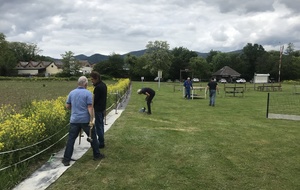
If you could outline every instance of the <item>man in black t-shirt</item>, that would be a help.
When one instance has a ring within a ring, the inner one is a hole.
[[[140,89],[136,92],[139,94],[143,94],[147,96],[146,97],[145,99],[147,102],[148,111],[147,114],[152,114],[151,109],[151,105],[152,99],[153,99],[155,95],[155,91],[152,89],[147,87],[145,88]]]
[[[103,148],[105,147],[104,136],[104,119],[106,112],[107,89],[107,87],[105,83],[101,80],[101,77],[99,73],[94,71],[89,75],[91,76],[91,80],[95,88],[94,87],[93,96],[94,94],[93,100],[94,114],[95,120],[95,124],[96,132],[98,137],[99,143],[99,148]]]
[[[212,78],[210,82],[207,85],[206,91],[207,93],[209,89],[209,95],[210,99],[209,106],[215,106],[215,102],[216,92],[217,90],[219,94],[219,90],[218,85],[214,78]]]

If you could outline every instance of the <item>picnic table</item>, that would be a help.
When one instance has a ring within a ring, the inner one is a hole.
[[[224,86],[225,96],[227,95],[225,94],[233,94],[234,98],[236,95],[237,94],[242,94],[243,97],[244,95],[244,87],[232,86],[226,86],[225,88]]]
[[[280,85],[276,85],[270,84],[272,85],[267,84],[263,84],[263,85],[257,87],[257,90],[260,91],[281,91],[282,89],[281,85],[279,84]]]

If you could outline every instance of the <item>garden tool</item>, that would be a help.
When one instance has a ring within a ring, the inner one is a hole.
[[[95,125],[90,125],[89,134],[88,139],[87,137],[87,141],[91,143],[93,140],[91,137],[92,135],[92,130],[94,126]]]
[[[79,146],[81,143],[82,132],[82,128],[79,133]]]

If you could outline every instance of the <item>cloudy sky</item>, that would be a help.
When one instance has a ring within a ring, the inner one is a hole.
[[[167,41],[171,49],[175,47],[181,47],[200,52],[208,52],[213,49],[218,51],[227,52],[241,49],[248,43],[256,43],[262,45],[267,50],[279,50],[282,45],[286,45],[290,42],[294,44],[296,50],[300,50],[300,0],[251,0],[247,1],[239,0],[0,0],[0,33],[4,33],[7,41],[16,41],[36,44],[42,51],[42,55],[58,58],[67,51],[72,51],[75,55],[82,54],[89,56],[96,53],[107,55],[114,53],[121,54],[144,49],[149,41]]]

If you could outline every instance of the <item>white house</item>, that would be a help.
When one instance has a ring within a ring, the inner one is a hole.
[[[91,64],[86,60],[81,60],[77,62],[79,63],[81,67],[80,70],[82,73],[83,74],[88,74],[92,72],[93,68]]]

